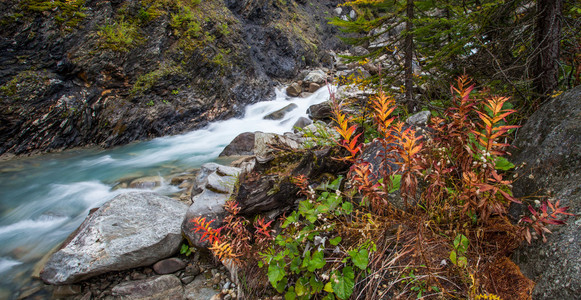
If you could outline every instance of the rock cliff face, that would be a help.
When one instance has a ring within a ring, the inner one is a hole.
[[[291,78],[307,65],[325,65],[333,62],[324,50],[339,45],[332,28],[325,23],[338,1],[280,1],[164,0],[160,1],[98,0],[76,1],[19,0],[0,2],[0,21],[2,25],[0,38],[0,154],[9,152],[17,154],[95,144],[114,146],[137,140],[178,133],[203,126],[212,120],[230,117],[240,112],[243,105],[266,99],[273,93],[273,79]]]

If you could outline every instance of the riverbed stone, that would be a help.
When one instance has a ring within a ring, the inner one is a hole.
[[[179,278],[173,275],[161,275],[142,280],[123,282],[112,288],[112,295],[124,299],[132,300],[143,299],[174,300],[179,300],[183,299],[184,289]]]
[[[296,133],[296,128],[300,128],[300,129],[304,128],[309,125],[313,123],[312,120],[309,119],[304,117],[300,117],[295,123],[293,126],[294,129],[295,127],[295,131]]]
[[[294,97],[298,97],[298,95],[302,92],[302,88],[300,84],[296,82],[294,82],[286,88],[286,92],[288,96]]]
[[[269,120],[281,120],[284,118],[286,114],[292,111],[298,107],[298,105],[291,103],[280,109],[269,114],[264,117],[264,119]]]
[[[240,134],[233,139],[230,144],[226,146],[219,156],[228,156],[241,155],[239,156],[248,155],[253,155],[254,144],[255,134],[252,132],[246,132]]]
[[[153,189],[157,187],[161,186],[161,184],[163,179],[159,176],[148,176],[150,177],[146,177],[138,178],[132,181],[129,185],[130,188],[141,189]]]
[[[318,70],[314,70],[308,73],[304,80],[305,82],[312,83],[324,84],[326,81],[327,75],[323,70],[317,69]]]
[[[149,265],[177,252],[182,240],[180,227],[188,206],[176,200],[149,192],[132,192],[120,195],[109,201],[85,219],[77,231],[70,236],[60,250],[52,255],[39,276],[46,283],[58,285],[75,283],[94,276],[113,271],[117,271]]]
[[[190,284],[186,285],[184,291],[184,295],[187,300],[209,300],[216,295],[220,293],[219,292],[206,285],[205,279],[201,276],[197,276]]]
[[[186,263],[182,260],[178,258],[175,257],[162,260],[154,264],[153,267],[154,271],[158,274],[162,275],[166,274],[170,274],[183,269],[186,267]]]
[[[332,117],[332,114],[331,103],[328,101],[317,104],[313,105],[312,105],[307,109],[307,113],[310,119],[315,120],[330,121]]]

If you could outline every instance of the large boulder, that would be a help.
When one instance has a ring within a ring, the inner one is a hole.
[[[310,83],[324,84],[327,80],[327,74],[322,70],[318,69],[312,71],[307,74],[304,80],[305,82]]]
[[[307,109],[307,113],[310,119],[314,120],[331,121],[332,117],[332,114],[331,103],[328,101],[317,104],[313,105],[312,105]]]
[[[240,134],[233,139],[230,144],[226,146],[219,156],[224,156],[245,155],[252,155],[255,153],[253,152],[254,146],[255,134],[251,132],[246,132]]]
[[[517,197],[549,195],[555,200],[559,200],[562,206],[569,206],[569,212],[576,215],[568,218],[565,225],[550,229],[553,233],[548,235],[548,242],[544,243],[539,240],[534,241],[531,245],[524,245],[512,256],[524,274],[536,282],[533,294],[533,299],[579,299],[581,292],[581,204],[581,86],[562,94],[545,104],[533,114],[519,131],[515,141],[516,150],[511,161],[517,165],[526,164],[516,170],[520,178],[514,182],[513,192]]]
[[[89,216],[57,252],[52,255],[40,275],[41,279],[47,283],[58,285],[74,283],[103,273],[150,265],[177,252],[182,240],[180,225],[185,215],[187,209],[186,205],[173,199],[148,192],[134,192],[120,195],[109,201]]]
[[[271,133],[256,132],[255,137],[254,152],[258,161],[261,162],[265,162],[273,159],[274,157],[275,148],[284,149],[292,149],[296,150],[301,149],[303,140],[302,136],[296,134],[290,133],[286,133],[282,135]]]
[[[203,165],[198,175],[194,189],[197,193],[192,199],[192,204],[188,209],[182,224],[182,230],[184,235],[191,245],[201,248],[209,247],[209,242],[201,240],[202,233],[196,233],[194,224],[191,220],[198,217],[203,217],[207,221],[214,220],[211,226],[216,229],[223,224],[223,220],[226,215],[224,205],[231,195],[235,186],[240,170],[239,168],[229,167],[213,163]]]

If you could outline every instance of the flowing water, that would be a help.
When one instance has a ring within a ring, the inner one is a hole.
[[[7,294],[13,294],[29,281],[33,266],[49,251],[61,242],[81,224],[91,208],[98,207],[115,196],[130,190],[111,188],[122,178],[173,174],[199,167],[204,163],[215,160],[226,145],[240,133],[258,131],[280,133],[290,131],[298,118],[306,115],[307,107],[328,100],[329,92],[325,87],[308,98],[289,98],[281,91],[277,91],[276,99],[247,106],[243,118],[215,122],[205,128],[180,135],[160,138],[108,150],[96,149],[84,149],[0,162],[0,298]],[[293,102],[299,107],[285,115],[283,120],[263,120],[265,115],[282,108]],[[170,194],[178,191],[177,187],[162,184],[156,191],[161,194]]]

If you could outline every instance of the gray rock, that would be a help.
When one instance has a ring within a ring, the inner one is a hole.
[[[352,19],[356,19],[357,17],[357,13],[353,10],[351,10],[349,14],[349,17]]]
[[[220,294],[213,289],[205,285],[205,281],[202,276],[198,276],[194,281],[189,284],[185,286],[184,294],[186,299],[191,300],[209,300],[217,294]]]
[[[286,92],[288,96],[294,97],[298,97],[298,96],[302,91],[302,87],[296,82],[294,82],[286,88]]]
[[[186,263],[182,260],[178,258],[175,257],[162,260],[154,264],[153,267],[154,271],[158,274],[162,275],[166,274],[170,274],[183,269],[186,267]]]
[[[221,152],[219,156],[247,155],[253,155],[254,142],[255,134],[250,132],[246,132],[239,135],[232,140],[229,145],[225,147],[225,149]]]
[[[511,159],[516,166],[526,162],[526,166],[516,169],[520,179],[513,183],[513,192],[515,196],[522,197],[548,193],[552,190],[552,198],[560,201],[560,205],[570,207],[568,212],[577,214],[566,219],[567,225],[549,228],[554,233],[547,235],[548,242],[534,241],[531,246],[524,245],[512,256],[525,275],[537,283],[533,291],[533,299],[579,299],[581,290],[581,226],[581,85],[549,101],[536,111],[519,131],[514,144],[517,150]],[[510,210],[516,215],[525,210],[524,206],[513,205]]]
[[[188,209],[185,217],[182,223],[182,230],[184,235],[191,245],[202,248],[208,247],[209,243],[205,241],[201,241],[201,234],[198,234],[193,231],[194,227],[191,220],[197,217],[205,217],[206,221],[215,220],[211,225],[213,228],[217,228],[221,225],[226,214],[224,209],[224,205],[229,198],[234,188],[240,169],[238,168],[224,166],[213,163],[208,163],[203,165],[196,180],[197,187],[202,192],[197,194],[192,199],[192,204]]]
[[[327,75],[324,71],[320,70],[314,70],[310,72],[309,73],[305,78],[304,81],[310,83],[315,82],[313,83],[324,84],[326,81]]]
[[[365,56],[370,54],[370,52],[366,49],[365,48],[360,46],[357,46],[353,48],[352,51],[351,51],[354,56]]]
[[[340,15],[341,15],[342,11],[342,8],[340,7],[338,7],[334,9],[335,14]]]
[[[426,126],[428,123],[431,113],[430,111],[421,111],[407,118],[405,122],[410,125],[417,126]]]
[[[185,215],[187,208],[185,204],[170,198],[147,192],[140,193],[134,192],[120,195],[109,201],[88,217],[79,228],[68,240],[61,249],[51,256],[40,275],[41,279],[47,283],[60,285],[74,283],[106,272],[122,270],[149,265],[173,254],[178,250],[182,240],[180,225]]]
[[[183,299],[184,288],[183,288],[180,280],[175,275],[161,275],[142,280],[125,282],[119,284],[112,289],[112,295],[124,299],[150,299],[167,300],[165,299],[179,300]]]
[[[163,179],[159,176],[151,176],[149,177],[145,177],[136,179],[132,181],[129,185],[130,188],[141,189],[153,189],[160,186]]]
[[[304,117],[300,117],[295,123],[293,126],[293,128],[303,128],[313,123],[312,120],[309,119]]]
[[[265,116],[264,119],[269,120],[280,120],[284,118],[284,117],[287,113],[292,111],[298,107],[296,104],[292,103],[280,109]]]
[[[256,158],[259,162],[264,162],[268,161],[273,158],[273,150],[272,146],[276,146],[281,147],[292,149],[301,149],[302,141],[303,141],[301,136],[292,134],[278,135],[279,134],[270,133],[256,132],[255,138],[255,142],[254,151]]]

